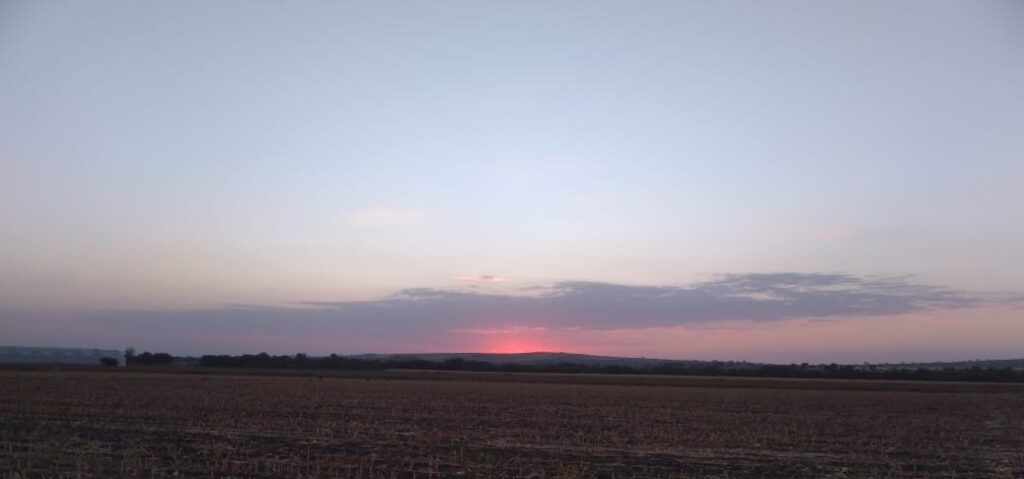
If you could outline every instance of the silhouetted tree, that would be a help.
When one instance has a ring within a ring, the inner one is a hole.
[[[170,354],[161,352],[157,353],[144,352],[140,354],[133,355],[130,363],[127,364],[134,366],[146,366],[169,365],[173,364],[174,358]]]

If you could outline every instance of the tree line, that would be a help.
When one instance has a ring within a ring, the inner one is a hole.
[[[124,357],[126,366],[165,366],[173,364],[175,359],[171,354],[163,352],[152,353],[147,351],[139,354],[136,353],[132,347],[125,350]]]
[[[272,355],[262,353],[239,355],[203,355],[197,363],[202,367],[276,369],[372,370],[401,369],[494,372],[543,373],[650,374],[708,376],[843,379],[866,379],[990,382],[1024,382],[1024,372],[1008,368],[984,368],[976,366],[969,368],[910,368],[821,364],[766,365],[726,362],[669,362],[638,366],[616,365],[588,365],[566,362],[543,364],[496,363],[456,358],[439,361],[420,359],[369,359],[332,355],[325,357],[312,357],[301,353],[293,355]]]

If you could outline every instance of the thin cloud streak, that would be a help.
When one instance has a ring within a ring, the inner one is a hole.
[[[460,281],[473,282],[505,282],[509,279],[501,277],[492,275],[480,274],[478,275],[466,275],[457,277],[456,280]]]

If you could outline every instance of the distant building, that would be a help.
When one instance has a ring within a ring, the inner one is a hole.
[[[102,358],[111,358],[117,361],[119,367],[126,366],[123,352],[114,350],[71,348],[28,347],[6,346],[0,346],[0,364],[58,364],[99,366]]]

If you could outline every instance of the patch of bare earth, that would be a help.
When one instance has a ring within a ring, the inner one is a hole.
[[[2,371],[0,375],[0,473],[5,477],[509,477],[934,478],[1024,478],[1024,394],[1021,389],[961,388],[955,392],[908,390],[852,390],[821,385],[790,388],[785,381],[771,387],[675,387],[541,383],[490,381],[374,380],[325,377]]]

